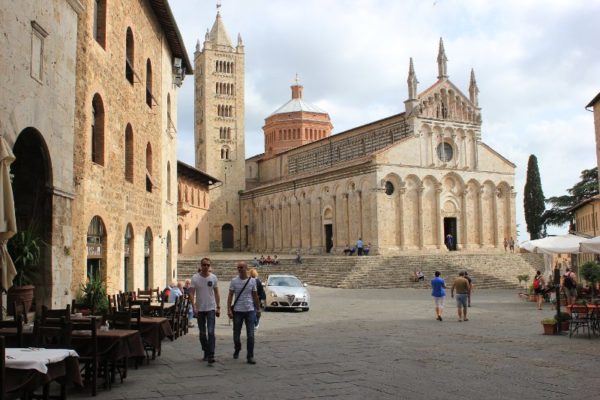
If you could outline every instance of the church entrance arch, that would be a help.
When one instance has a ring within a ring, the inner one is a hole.
[[[222,245],[223,249],[233,249],[234,245],[234,229],[232,225],[227,223],[222,226]]]
[[[52,186],[52,175],[51,162],[47,146],[40,132],[34,128],[29,127],[20,132],[14,145],[13,150],[15,161],[11,164],[10,171],[13,178],[12,182],[17,228],[19,232],[30,230],[34,235],[42,238],[49,246],[43,246],[40,263],[42,273],[38,275],[37,280],[34,284],[36,288],[35,296],[40,304],[49,304],[53,282],[51,261],[52,229],[52,197],[47,188]]]
[[[325,224],[324,227],[325,233],[325,237],[326,253],[330,253],[333,246],[333,225],[331,224]]]
[[[449,251],[453,251],[457,250],[457,240],[458,242],[457,233],[457,217],[444,217],[444,233],[445,243]]]

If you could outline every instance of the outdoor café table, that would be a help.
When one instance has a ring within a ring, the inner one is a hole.
[[[110,330],[97,330],[98,346],[98,350],[104,354],[108,353],[108,358],[114,360],[137,358],[145,358],[145,353],[142,338],[138,330],[131,330],[114,329]],[[74,330],[72,333],[72,343],[75,349],[81,354],[89,355],[90,351],[88,346],[91,335],[91,330]]]
[[[175,305],[175,303],[165,302],[164,303],[158,302],[151,302],[149,307],[151,312],[166,312],[168,313]]]
[[[17,327],[6,327],[4,328],[0,328],[0,336],[4,336],[7,341],[7,345],[12,347],[16,347],[15,344],[17,340]],[[33,345],[34,343],[33,329],[33,325],[28,324],[23,326],[23,345]]]
[[[12,392],[21,390],[32,391],[41,386],[54,380],[63,381],[60,383],[73,383],[79,386],[83,386],[80,373],[78,359],[78,355],[74,350],[62,349],[20,348],[6,348],[5,353],[5,383],[6,391]]]
[[[168,319],[161,317],[141,317],[139,330],[145,344],[157,349],[159,356],[161,353],[161,343],[164,338],[167,337],[173,340],[173,333]],[[137,319],[132,319],[132,323],[137,322]]]

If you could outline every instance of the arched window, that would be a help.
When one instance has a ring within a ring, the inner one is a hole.
[[[146,230],[144,238],[144,289],[150,289],[153,285],[153,250],[152,252],[153,244],[153,237],[151,229],[148,227]]]
[[[232,249],[234,246],[234,229],[232,225],[227,223],[222,226],[222,245],[223,249],[227,248]]]
[[[131,125],[127,124],[125,135],[125,179],[129,182],[133,183],[134,169],[133,133]]]
[[[94,13],[94,17],[93,34],[96,41],[105,49],[106,27],[106,0],[93,0]]]
[[[133,280],[133,253],[133,242],[134,244],[133,235],[133,229],[131,224],[128,224],[125,231],[124,238],[124,283],[123,287],[125,292],[132,290],[134,289]]]
[[[227,139],[231,139],[231,128],[227,128],[227,132],[226,137]]]
[[[168,128],[170,129],[173,124],[171,118],[171,104],[170,93],[168,93],[167,96],[167,111],[166,109],[167,115],[167,120]]]
[[[152,106],[152,102],[153,98],[152,93],[152,70],[151,63],[150,59],[147,60],[146,73],[146,101],[147,105],[151,108]]]
[[[132,30],[128,26],[126,34],[126,56],[125,75],[127,80],[133,85],[134,81],[134,42]]]
[[[170,231],[167,232],[166,249],[166,274],[167,282],[171,279],[173,279],[175,274],[174,275],[174,271],[172,267],[172,244],[171,235]]]
[[[221,159],[225,160],[229,160],[230,158],[230,149],[226,146],[221,149]]]
[[[170,162],[167,162],[167,200],[170,201],[171,201],[171,171]]]
[[[102,220],[99,216],[94,216],[89,224],[87,234],[87,276],[100,278],[104,280],[105,278],[103,269],[106,259],[106,251],[107,247],[106,238],[106,231],[105,226]]]
[[[146,188],[147,192],[152,192],[153,183],[152,182],[152,149],[150,143],[148,143],[146,149]]]
[[[178,254],[182,254],[183,246],[183,230],[181,225],[178,225],[177,232],[177,248]]]
[[[104,165],[104,111],[103,102],[99,94],[95,94],[92,101],[91,130],[91,157],[93,162],[100,165]]]

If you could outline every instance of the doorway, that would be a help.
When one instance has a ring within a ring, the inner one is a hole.
[[[332,224],[325,224],[324,226],[325,234],[326,252],[330,254],[332,247],[333,249],[333,228]]]
[[[457,237],[457,217],[448,217],[444,219],[444,242],[449,251],[456,251],[458,238]]]
[[[233,249],[234,245],[234,229],[232,225],[230,224],[224,224],[222,227],[222,245],[223,249]]]

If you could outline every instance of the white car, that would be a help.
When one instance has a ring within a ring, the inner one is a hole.
[[[265,310],[276,309],[300,309],[303,311],[308,311],[310,306],[310,296],[308,292],[306,283],[303,284],[295,275],[270,275],[267,280],[265,288],[266,297]]]

